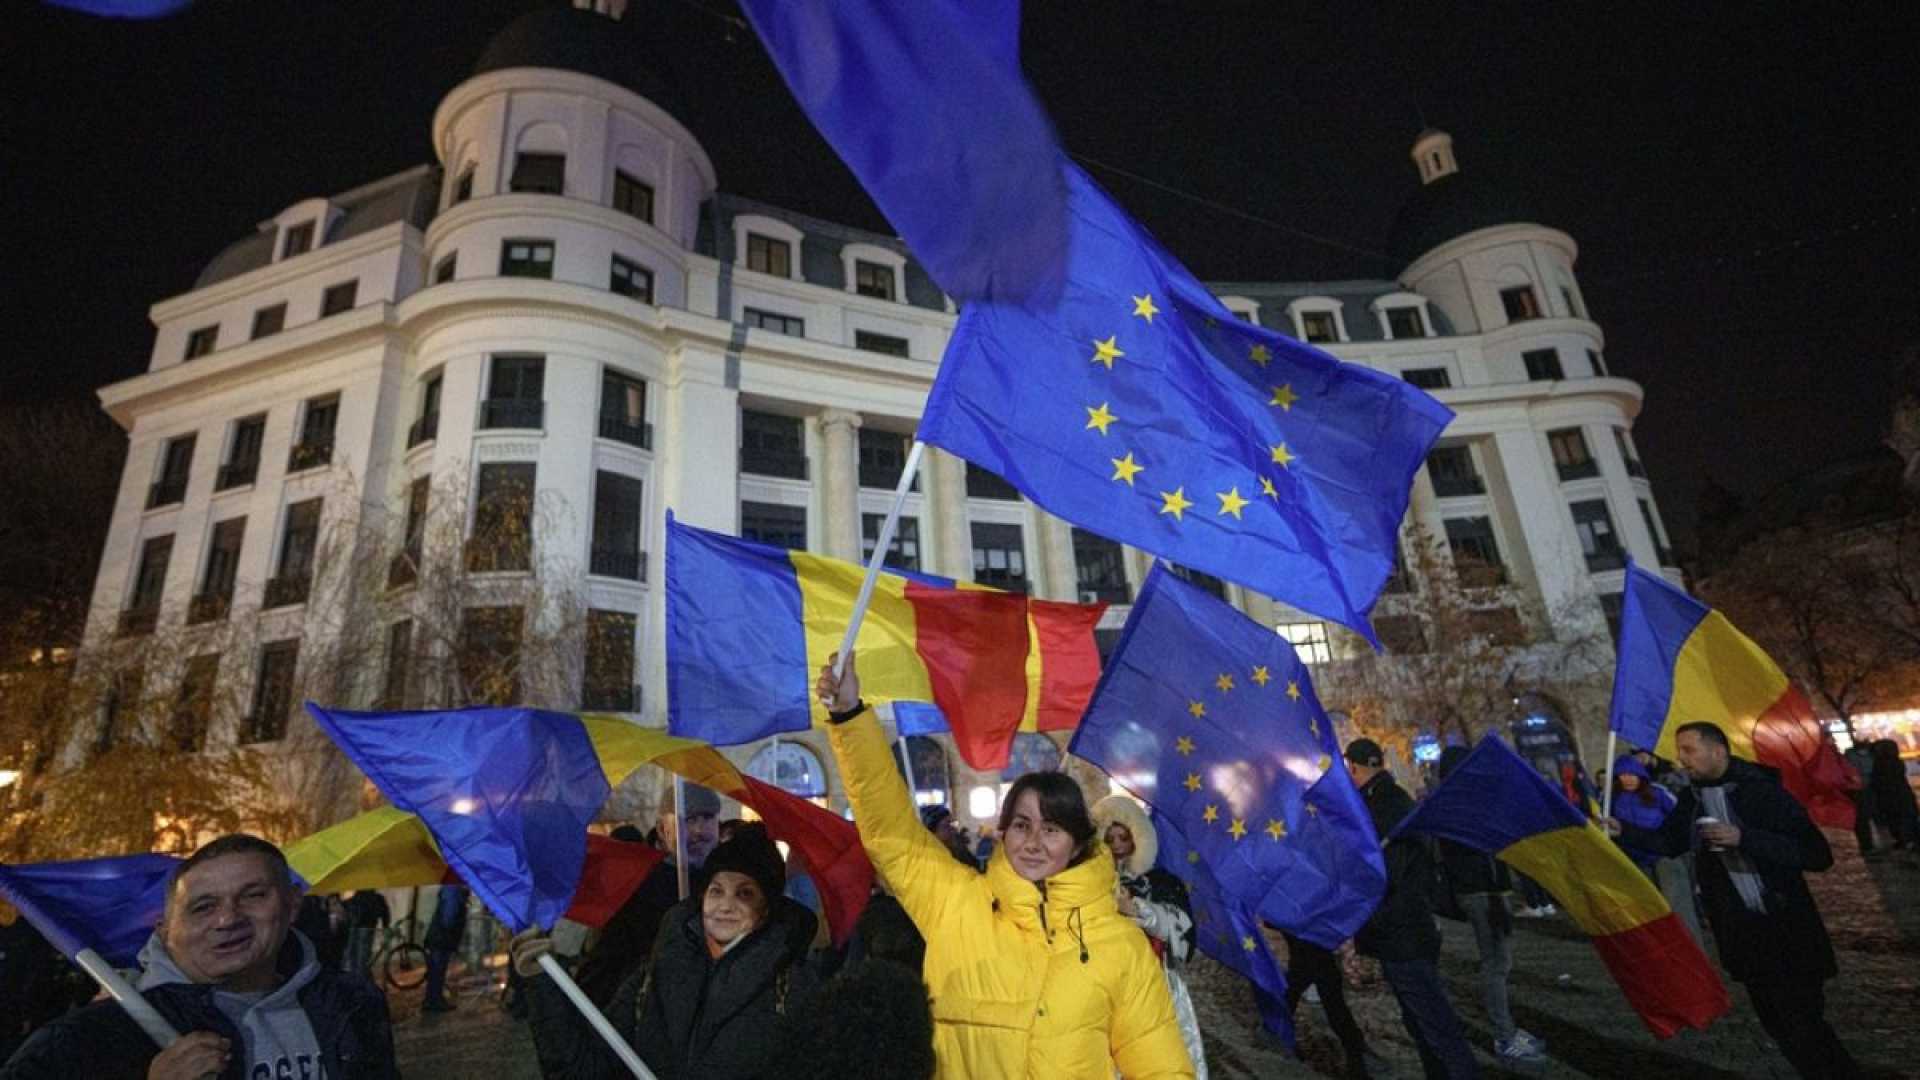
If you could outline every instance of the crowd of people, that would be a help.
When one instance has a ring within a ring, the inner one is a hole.
[[[657,1077],[783,1077],[1206,1077],[1201,1025],[1182,974],[1195,950],[1194,916],[1182,881],[1158,867],[1154,822],[1133,799],[1116,795],[1089,806],[1076,782],[1056,771],[1022,775],[1005,796],[993,840],[973,841],[943,807],[915,808],[850,660],[842,677],[824,669],[816,690],[831,714],[830,737],[862,842],[878,874],[874,895],[847,943],[832,948],[806,866],[788,860],[761,824],[722,819],[718,795],[689,785],[679,811],[663,804],[651,833],[623,825],[616,838],[660,845],[667,855],[597,935],[567,924],[517,935],[508,950],[543,1075],[553,1080],[617,1077],[628,1071],[539,962],[555,955]],[[209,843],[181,864],[168,885],[165,910],[142,956],[138,987],[182,1037],[163,1051],[112,1001],[7,1020],[17,1045],[0,1078],[368,1078],[398,1076],[386,1003],[367,976],[375,939],[393,915],[377,890],[340,899],[303,896],[277,847],[237,834]],[[1824,1017],[1824,984],[1837,973],[1833,949],[1803,876],[1832,865],[1827,840],[1769,770],[1734,757],[1720,727],[1696,722],[1680,728],[1674,764],[1637,749],[1611,763],[1608,832],[1700,935],[1697,914],[1782,1055],[1805,1077],[1855,1077],[1859,1069]],[[1408,835],[1385,844],[1386,894],[1353,941],[1334,951],[1286,934],[1287,1011],[1316,999],[1344,1052],[1349,1077],[1385,1072],[1345,1000],[1355,954],[1376,961],[1427,1077],[1478,1077],[1481,1068],[1439,972],[1440,916],[1470,926],[1495,1062],[1519,1070],[1545,1062],[1545,1043],[1515,1023],[1509,998],[1516,875],[1489,853]],[[1363,737],[1346,746],[1343,761],[1382,837],[1417,805],[1387,768],[1382,747]],[[428,926],[426,1012],[450,1010],[446,974],[468,922],[466,889],[442,887]],[[1915,846],[1913,799],[1896,757],[1873,773],[1864,797],[1894,848]],[[1437,775],[1444,781],[1467,756],[1459,747],[1442,752]],[[35,946],[17,930],[2,943],[16,959]],[[682,864],[693,889],[680,898]]]

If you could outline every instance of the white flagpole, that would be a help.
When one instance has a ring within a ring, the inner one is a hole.
[[[673,784],[675,826],[674,849],[676,868],[678,897],[684,900],[689,892],[689,869],[686,853],[685,804],[684,779],[675,772]]]
[[[904,735],[896,734],[896,741],[900,755],[905,779],[909,790],[910,797],[917,809],[918,805],[918,788],[913,766],[910,756],[908,741]]]
[[[1617,779],[1614,774],[1615,769],[1617,732],[1610,728],[1608,736],[1607,751],[1606,755],[1608,775],[1607,783],[1603,793],[1603,818],[1611,817],[1612,794]]]
[[[897,483],[892,503],[879,531],[874,551],[867,565],[861,588],[842,639],[834,672],[837,679],[842,672],[857,637],[857,632],[866,612],[882,566],[896,531],[897,524],[917,473],[925,445],[916,438],[913,442]]]
[[[655,1076],[556,960],[548,951],[538,957],[539,966],[563,992],[631,1073],[640,1080],[656,1080]]]
[[[179,1034],[155,1009],[150,1003],[92,948],[84,948],[72,958],[77,964],[117,1001],[142,1030],[162,1049],[168,1048],[179,1038]]]

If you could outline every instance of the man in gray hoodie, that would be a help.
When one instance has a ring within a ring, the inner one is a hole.
[[[398,1078],[385,1000],[365,977],[322,970],[310,941],[290,928],[301,894],[281,851],[262,839],[237,833],[211,842],[182,863],[171,880],[160,925],[142,953],[138,989],[183,1037],[163,1051],[142,1033],[116,1002],[104,1001],[72,1013],[37,1032],[0,1071],[0,1080],[73,1080],[78,1077],[138,1080],[194,1080],[211,1075],[224,1080],[381,1080]]]

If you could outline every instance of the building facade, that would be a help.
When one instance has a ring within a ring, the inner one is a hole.
[[[262,628],[246,644],[147,678],[217,680],[243,705],[209,719],[208,742],[274,742],[287,734],[304,656],[360,614],[316,611],[319,536],[386,535],[419,558],[416,523],[428,498],[467,492],[463,521],[477,530],[492,495],[519,490],[548,508],[532,541],[542,574],[566,576],[605,652],[572,687],[547,687],[538,704],[623,710],[652,725],[665,722],[661,562],[666,511],[692,524],[855,561],[868,554],[956,314],[901,242],[724,193],[700,141],[671,115],[671,92],[633,65],[624,24],[605,14],[555,7],[510,24],[431,118],[435,161],[341,194],[299,200],[215,257],[190,290],[154,305],[155,343],[147,372],[100,390],[101,403],[130,434],[130,452],[96,591],[91,640],[129,642],[250,617]],[[1606,371],[1603,333],[1582,301],[1570,236],[1502,209],[1459,170],[1446,134],[1424,132],[1413,149],[1422,184],[1395,229],[1399,270],[1392,278],[1318,283],[1221,283],[1216,290],[1233,312],[1427,388],[1459,413],[1416,483],[1410,517],[1454,555],[1536,597],[1554,626],[1596,626],[1620,592],[1623,560],[1671,564],[1659,510],[1631,441],[1641,388]],[[905,566],[1058,599],[1107,599],[1117,629],[1150,559],[1039,511],[993,475],[930,451],[890,558]],[[925,793],[984,818],[997,778],[968,775],[937,743],[914,750]],[[1239,587],[1208,584],[1320,660],[1346,647],[1325,625]],[[756,752],[781,759],[789,786],[841,803],[822,740],[805,735]],[[371,628],[390,648],[335,688],[357,702],[410,703],[390,668],[409,647],[392,627]],[[534,567],[528,558],[474,561],[465,569],[527,626],[547,616],[513,607]],[[376,619],[404,611],[411,582],[403,567],[385,574],[377,616],[366,585],[324,595]],[[1026,743],[1019,759],[1041,766],[1062,747]],[[347,562],[392,561],[356,540]]]

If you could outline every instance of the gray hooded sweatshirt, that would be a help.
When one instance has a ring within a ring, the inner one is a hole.
[[[300,948],[301,962],[296,972],[276,989],[260,993],[233,993],[215,988],[212,1000],[242,1034],[244,1047],[235,1047],[235,1056],[243,1065],[247,1080],[317,1080],[324,1076],[320,1047],[309,1020],[298,999],[299,991],[320,972],[315,948],[300,932],[289,930],[289,936]],[[143,990],[171,983],[190,983],[156,933],[143,948],[139,958],[143,971],[137,986]]]

